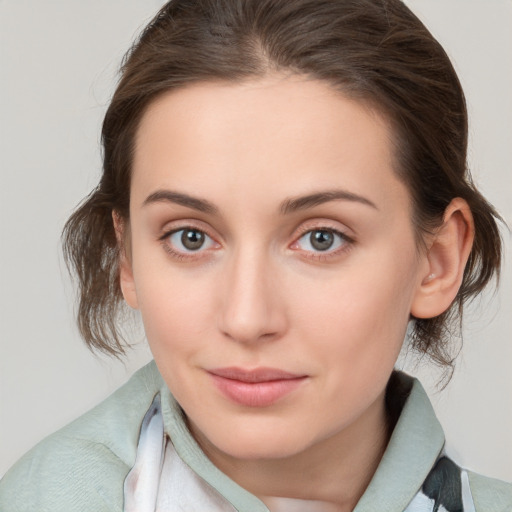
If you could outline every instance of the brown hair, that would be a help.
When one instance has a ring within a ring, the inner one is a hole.
[[[445,209],[453,198],[460,197],[467,201],[474,216],[475,240],[459,292],[450,309],[436,318],[416,320],[413,335],[413,347],[442,365],[452,365],[447,334],[461,324],[463,303],[479,293],[499,270],[501,258],[501,240],[496,220],[499,216],[474,187],[466,163],[468,127],[466,105],[461,85],[445,51],[413,13],[399,0],[173,0],[165,5],[142,33],[123,60],[121,78],[104,119],[102,134],[104,166],[100,183],[67,221],[63,234],[64,250],[67,262],[78,278],[79,288],[78,326],[88,346],[117,356],[124,353],[125,338],[120,331],[119,315],[122,311],[122,299],[119,282],[119,251],[112,220],[113,211],[127,220],[129,216],[130,181],[135,135],[139,122],[149,103],[162,93],[194,82],[214,80],[241,81],[262,76],[270,71],[279,70],[326,81],[347,96],[372,104],[391,121],[395,134],[398,174],[411,192],[418,240],[440,224]]]

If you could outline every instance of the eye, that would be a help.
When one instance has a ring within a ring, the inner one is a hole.
[[[183,228],[171,233],[166,237],[168,244],[173,251],[184,253],[199,252],[197,251],[209,249],[214,246],[215,242],[207,234],[200,230],[195,228]]]
[[[342,247],[349,242],[348,238],[338,231],[331,229],[315,229],[307,232],[303,235],[293,244],[292,248],[299,249],[310,252],[333,252]]]

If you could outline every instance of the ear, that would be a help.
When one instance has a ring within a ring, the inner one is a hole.
[[[115,232],[119,250],[120,287],[125,301],[128,305],[134,309],[138,309],[138,304],[131,260],[130,247],[130,231],[128,222],[116,211],[112,211],[112,215]]]
[[[470,254],[474,238],[474,226],[473,217],[466,201],[460,198],[454,198],[446,209],[442,224],[429,242],[429,247],[425,257],[426,259],[421,281],[414,297],[411,309],[411,316],[418,318],[432,318],[441,314],[449,308],[456,296],[463,280],[465,266]]]

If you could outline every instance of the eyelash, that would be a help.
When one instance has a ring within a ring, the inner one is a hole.
[[[339,230],[325,226],[318,226],[316,227],[308,227],[302,229],[299,235],[289,247],[292,250],[297,251],[301,250],[298,246],[299,242],[305,237],[315,232],[323,232],[330,233],[339,238],[341,245],[333,250],[329,248],[324,251],[320,250],[302,251],[308,254],[303,257],[317,261],[326,261],[350,250],[354,244],[354,240]],[[181,251],[174,249],[170,242],[169,238],[181,232],[190,231],[198,232],[202,234],[210,240],[213,245],[221,246],[217,241],[204,230],[191,225],[186,225],[170,230],[163,234],[159,239],[165,251],[176,260],[181,261],[191,261],[204,256],[203,254],[208,248],[204,249],[202,245],[197,251],[192,250],[188,251]]]
[[[203,246],[196,251],[191,250],[189,251],[180,251],[173,248],[169,239],[174,235],[181,232],[191,231],[203,234],[206,237],[214,244],[218,246],[218,242],[203,229],[198,228],[194,226],[189,225],[187,226],[181,226],[175,229],[170,230],[163,234],[159,239],[165,251],[176,260],[181,261],[192,261],[195,259],[202,257],[204,251]]]
[[[312,233],[317,232],[325,232],[333,234],[340,239],[341,245],[334,250],[330,249],[323,251],[303,251],[308,253],[308,255],[304,257],[318,261],[326,261],[335,258],[348,251],[353,247],[355,241],[340,230],[331,227],[319,225],[321,226],[309,227],[302,229],[300,235],[289,247],[293,250],[301,250],[296,248],[300,240],[301,240],[307,235],[311,236]]]

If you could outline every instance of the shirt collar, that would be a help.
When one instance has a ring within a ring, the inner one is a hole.
[[[372,512],[376,510],[403,511],[421,487],[425,479],[439,456],[444,444],[444,434],[425,391],[419,381],[403,373],[395,372],[388,387],[388,394],[392,401],[397,397],[401,407],[401,412],[383,457],[369,485],[353,512]],[[162,390],[162,409],[165,430],[172,442],[177,453],[186,464],[230,502],[238,510],[250,510],[254,512],[268,512],[267,508],[260,500],[237,484],[215,466],[206,456],[195,441],[187,427],[182,410],[165,386]]]
[[[395,427],[383,457],[369,485],[353,512],[371,512],[378,510],[403,511],[421,487],[444,447],[444,434],[427,395],[419,380],[402,373],[395,372],[393,376],[396,380],[396,384],[403,389],[410,389]],[[391,388],[390,393],[397,392]]]

